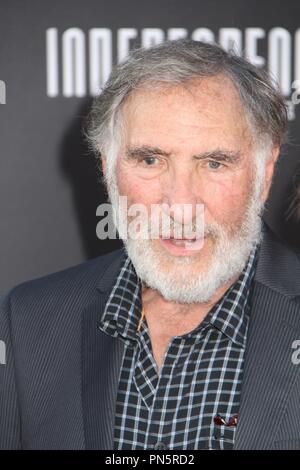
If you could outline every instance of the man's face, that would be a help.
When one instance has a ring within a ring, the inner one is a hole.
[[[123,109],[124,139],[117,157],[116,168],[116,181],[119,194],[128,197],[128,205],[136,203],[144,204],[150,211],[151,204],[191,204],[195,215],[196,204],[204,204],[205,235],[204,242],[192,249],[184,241],[157,239],[149,240],[140,246],[140,255],[146,247],[156,258],[156,268],[161,273],[179,279],[205,276],[210,265],[215,262],[217,245],[222,243],[220,231],[230,240],[238,235],[245,220],[246,212],[250,197],[253,193],[254,163],[251,135],[248,128],[241,102],[233,85],[226,77],[220,76],[195,81],[187,85],[139,90],[129,98]]]

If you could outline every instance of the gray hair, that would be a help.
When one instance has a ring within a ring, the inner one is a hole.
[[[192,79],[208,77],[223,74],[230,78],[238,92],[245,111],[245,115],[256,142],[266,142],[274,146],[279,146],[283,143],[287,127],[287,112],[283,97],[266,72],[259,69],[233,52],[226,52],[219,45],[190,40],[175,40],[166,42],[147,49],[142,48],[134,50],[124,62],[116,66],[101,93],[95,98],[88,118],[86,135],[91,146],[96,152],[105,155],[111,169],[120,141],[121,110],[126,100],[134,90],[153,84],[164,85],[176,85],[185,83]]]

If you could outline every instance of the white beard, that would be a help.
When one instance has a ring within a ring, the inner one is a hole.
[[[220,287],[242,272],[253,249],[261,241],[262,227],[261,214],[263,209],[263,205],[258,195],[257,187],[250,196],[242,223],[237,227],[233,236],[229,236],[224,228],[219,224],[215,223],[205,227],[205,234],[213,240],[212,248],[207,266],[201,266],[201,270],[195,268],[201,254],[195,256],[176,257],[165,251],[162,247],[158,248],[151,239],[132,239],[128,238],[123,240],[128,255],[132,262],[137,274],[143,283],[151,288],[156,290],[167,300],[174,302],[187,304],[208,302]],[[113,208],[117,209],[119,193],[115,181],[110,181],[109,195]]]

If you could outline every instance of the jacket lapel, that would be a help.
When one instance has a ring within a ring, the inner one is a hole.
[[[298,372],[298,367],[292,362],[292,344],[294,340],[299,339],[300,329],[299,303],[296,299],[300,294],[300,265],[296,255],[266,234],[260,252],[255,278],[245,358],[243,382],[239,418],[234,449],[271,449],[273,445],[287,406],[289,402],[288,398]]]
[[[95,290],[93,299],[83,313],[82,334],[82,398],[85,444],[85,449],[98,449],[102,450],[113,449],[113,439],[116,397],[124,347],[122,342],[102,332],[99,328],[99,322],[109,294],[117,275],[122,257],[118,257],[104,274],[100,283]]]

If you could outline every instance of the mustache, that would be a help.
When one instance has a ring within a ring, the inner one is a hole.
[[[187,239],[208,238],[217,239],[223,233],[224,229],[217,224],[203,224],[193,220],[191,223],[182,223],[175,220],[171,217],[166,215],[160,220],[149,223],[149,219],[144,225],[140,223],[139,232],[149,239],[154,238],[166,238]],[[131,217],[127,218],[129,224],[135,219]]]

